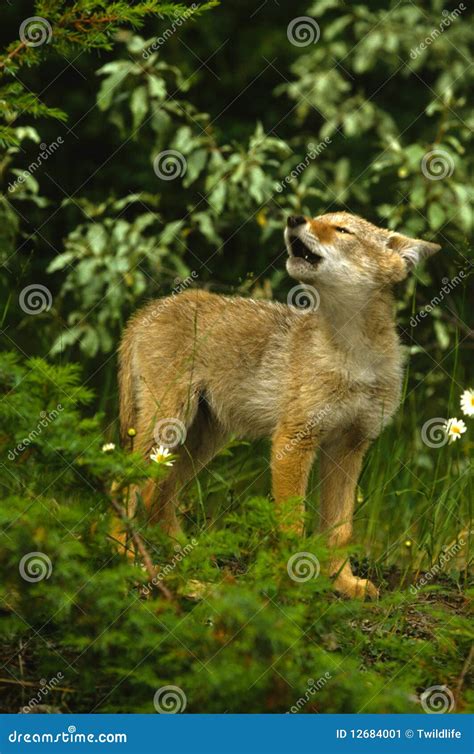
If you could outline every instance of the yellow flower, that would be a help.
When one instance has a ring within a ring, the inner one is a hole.
[[[464,415],[469,416],[474,416],[474,390],[470,389],[466,389],[461,396],[461,401],[460,401],[462,412],[463,410]]]
[[[130,437],[134,437],[136,434],[136,430],[133,428],[129,428],[127,431],[128,436]]]
[[[445,424],[445,431],[450,443],[452,443],[459,439],[460,439],[461,435],[465,432],[467,428],[463,420],[459,420],[456,418],[450,418]]]

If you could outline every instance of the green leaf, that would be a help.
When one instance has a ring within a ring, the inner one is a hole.
[[[214,213],[218,215],[222,213],[224,206],[226,198],[227,191],[225,183],[222,178],[215,186],[215,187],[210,193],[208,197],[208,201],[211,208]]]
[[[206,164],[208,153],[208,149],[201,148],[191,153],[187,158],[187,171],[183,181],[183,186],[186,188],[190,186],[199,176],[203,170]]]
[[[140,86],[133,91],[130,102],[130,106],[133,116],[133,129],[137,130],[143,121],[148,111],[148,104],[147,91],[144,86]]]
[[[442,206],[438,203],[431,203],[428,208],[428,218],[430,226],[432,229],[436,230],[442,226],[446,218],[446,214]]]

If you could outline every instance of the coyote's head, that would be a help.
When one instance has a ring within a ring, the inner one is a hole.
[[[312,219],[302,216],[289,216],[284,234],[288,252],[287,269],[290,276],[302,282],[332,287],[344,287],[347,292],[352,288],[362,292],[393,284],[405,278],[410,270],[422,260],[439,250],[439,245],[382,229],[359,217],[345,212],[323,214]]]

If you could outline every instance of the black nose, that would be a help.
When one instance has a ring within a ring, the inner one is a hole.
[[[306,218],[303,216],[289,216],[287,220],[287,226],[290,228],[294,228],[298,226],[306,223]]]

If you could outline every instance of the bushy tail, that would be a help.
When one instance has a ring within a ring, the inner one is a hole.
[[[131,329],[127,329],[124,334],[122,340],[119,350],[119,371],[118,375],[119,389],[120,432],[123,445],[127,440],[127,433],[130,428],[135,428],[136,422],[135,387],[134,382],[133,359],[133,342]]]

